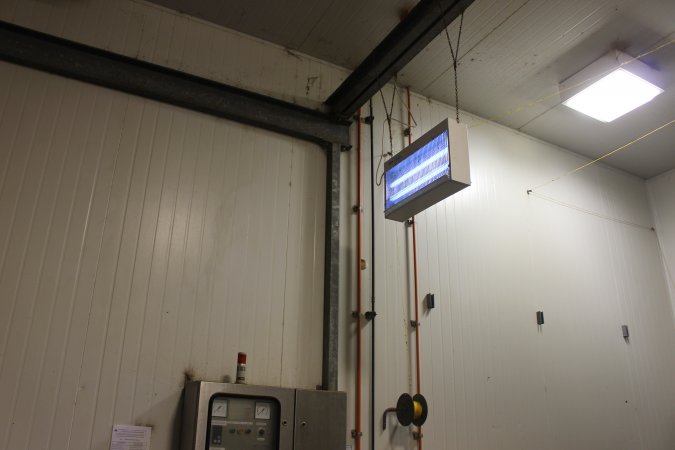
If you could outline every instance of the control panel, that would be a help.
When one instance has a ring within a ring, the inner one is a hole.
[[[346,437],[346,396],[344,392],[299,389],[238,384],[195,381],[185,386],[180,450],[344,450]]]
[[[214,394],[210,400],[210,414],[208,428],[208,450],[246,449],[251,448],[262,450],[278,449],[279,410],[280,406],[276,399],[262,397],[250,398],[225,394]]]

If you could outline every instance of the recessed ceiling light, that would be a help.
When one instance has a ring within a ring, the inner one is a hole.
[[[610,122],[648,102],[661,93],[662,89],[632,73],[622,68],[620,68],[610,73],[562,103],[563,104],[587,115],[603,122]]]

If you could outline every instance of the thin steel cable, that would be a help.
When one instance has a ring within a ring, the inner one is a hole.
[[[459,48],[460,44],[463,25],[464,12],[463,11],[460,17],[460,22],[457,39],[456,48],[453,48],[447,25],[444,29],[447,40],[451,53],[453,64],[454,83],[455,93],[455,101],[456,119],[457,123],[460,123],[459,114],[459,104],[458,81],[458,75],[457,70],[459,55]]]
[[[528,193],[533,192],[541,188],[572,174],[582,170],[594,164],[627,148],[653,134],[675,123],[675,119],[674,119],[666,123],[633,140],[593,160],[561,175],[537,186],[529,190]]]
[[[654,227],[638,223],[603,214],[595,211],[574,205],[555,198],[532,191],[530,195],[562,206],[604,219],[646,230],[654,231]]]
[[[382,162],[385,157],[393,155],[393,137],[391,125],[392,121],[401,122],[393,118],[393,108],[397,90],[397,79],[395,75],[390,107],[388,109],[387,106],[382,89],[379,90],[386,116],[385,122],[383,122],[382,139],[380,156],[379,158],[376,175],[379,171]],[[384,123],[388,124],[390,148],[389,152],[385,153],[384,150]],[[376,181],[377,186],[381,185],[384,174],[382,172],[382,176],[377,178]]]
[[[393,113],[393,109],[396,92],[397,88],[396,78],[395,76],[390,108],[388,110],[382,89],[379,90],[380,95],[382,100],[385,111],[386,119],[388,123],[389,131],[390,149],[390,153],[393,153],[393,138],[392,133],[391,124]]]
[[[399,99],[401,103],[406,105],[407,112],[412,120],[412,124],[408,125],[401,121],[392,118],[393,121],[396,121],[410,129],[416,128],[418,125],[416,119],[415,120],[413,113],[412,115],[411,105],[406,102],[401,95],[401,90],[398,90],[397,93]]]
[[[391,156],[393,152],[384,153],[384,145],[385,125],[388,122],[386,118],[382,123],[381,138],[381,150],[375,174],[376,176],[376,180],[375,182],[377,186],[381,186],[384,175],[384,170],[380,175],[380,170],[383,159],[387,156]]]
[[[655,230],[657,237],[657,244],[662,261],[665,268],[666,275],[671,289],[671,292],[675,293],[675,280],[674,280],[668,259],[662,248],[661,244],[658,230]]]

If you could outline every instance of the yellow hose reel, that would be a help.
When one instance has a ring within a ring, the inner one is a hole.
[[[395,412],[399,423],[404,426],[412,424],[418,427],[422,426],[426,421],[428,414],[428,405],[426,399],[420,394],[415,394],[412,398],[409,394],[404,393],[398,399],[396,408],[388,408],[383,415],[383,429],[386,429],[386,414]]]

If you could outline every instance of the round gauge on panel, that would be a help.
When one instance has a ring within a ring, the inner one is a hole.
[[[255,419],[269,420],[271,416],[271,403],[256,402],[255,409]]]
[[[212,416],[227,418],[227,399],[214,399],[212,405]]]

